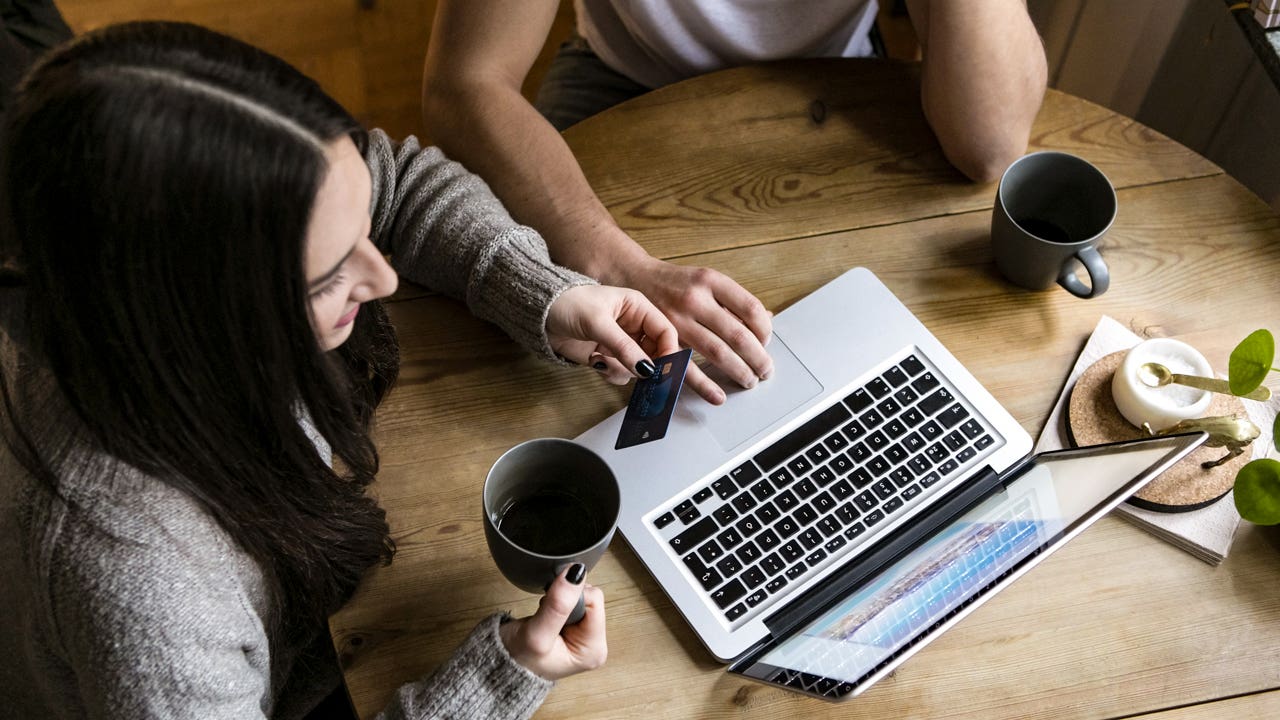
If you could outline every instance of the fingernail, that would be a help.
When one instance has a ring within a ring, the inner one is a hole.
[[[656,368],[652,361],[647,359],[643,359],[636,364],[635,369],[637,373],[643,378],[651,378],[656,372]]]
[[[607,369],[607,364],[603,361],[596,361],[592,366],[595,370],[599,371],[603,371]]]
[[[574,563],[570,568],[566,574],[566,580],[574,585],[578,585],[582,583],[585,576],[585,565],[581,563]]]

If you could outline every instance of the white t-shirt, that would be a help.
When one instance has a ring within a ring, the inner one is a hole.
[[[814,57],[865,57],[874,55],[868,35],[876,16],[877,0],[575,0],[578,32],[609,67],[652,89],[713,70],[771,60]]]

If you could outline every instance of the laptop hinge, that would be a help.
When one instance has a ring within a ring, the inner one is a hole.
[[[764,642],[787,636],[799,626],[812,620],[859,586],[863,585],[881,569],[915,549],[934,532],[1003,487],[1002,477],[987,466],[961,487],[916,516],[862,553],[861,557],[835,572],[782,610],[764,621],[772,636]],[[754,647],[746,657],[756,654]]]

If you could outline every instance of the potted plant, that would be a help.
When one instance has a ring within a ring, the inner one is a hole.
[[[1234,502],[1241,517],[1258,525],[1280,525],[1280,461],[1268,457],[1251,461],[1241,468],[1234,483]],[[1232,352],[1229,358],[1228,379],[1231,392],[1238,396],[1247,394],[1259,387],[1271,372],[1280,373],[1280,368],[1274,367],[1275,343],[1272,335],[1266,328],[1250,333]],[[1280,414],[1271,427],[1271,446],[1280,448]]]

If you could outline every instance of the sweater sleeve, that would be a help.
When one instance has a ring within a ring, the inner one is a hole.
[[[518,664],[507,652],[498,635],[498,627],[507,617],[496,613],[481,622],[453,655],[432,675],[421,681],[402,686],[389,706],[378,716],[378,720],[523,720],[530,717],[542,703],[553,684]]]
[[[515,222],[484,181],[455,162],[448,160],[437,147],[422,148],[412,135],[397,146],[380,129],[370,132],[365,157],[372,179],[372,240],[384,253],[390,253],[394,268],[404,277],[465,302],[474,315],[497,325],[520,344],[548,359],[555,359],[544,329],[550,305],[564,290],[596,281],[553,263],[541,235]]]

